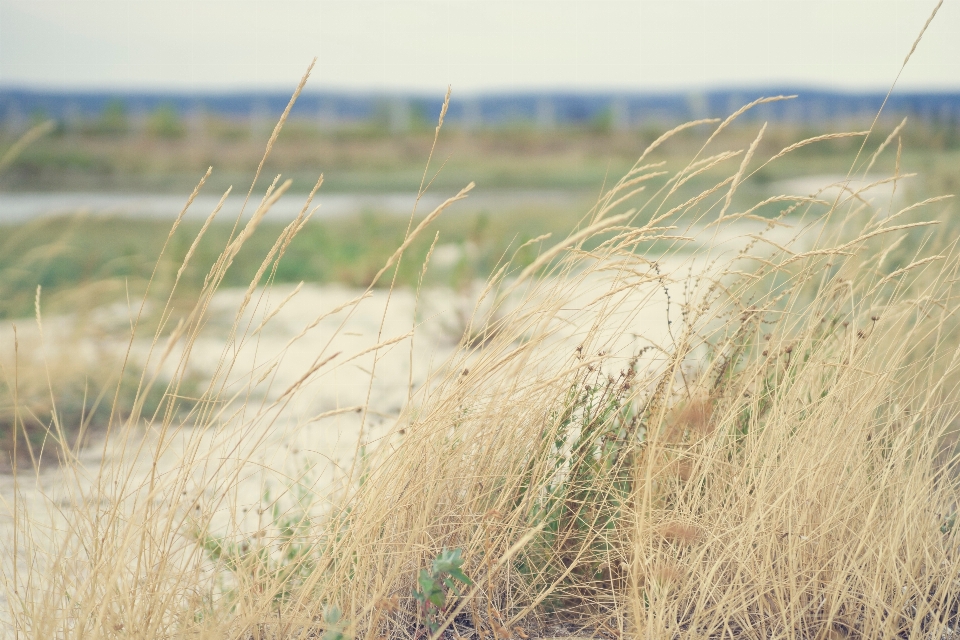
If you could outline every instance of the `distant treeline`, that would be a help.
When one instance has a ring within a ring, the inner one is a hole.
[[[447,119],[452,126],[475,129],[525,126],[546,129],[569,126],[624,130],[710,117],[723,117],[761,96],[798,95],[796,99],[759,105],[748,118],[799,124],[870,120],[878,113],[886,95],[879,92],[853,93],[797,88],[774,88],[766,90],[750,89],[676,93],[503,93],[453,97]],[[161,93],[59,92],[0,88],[0,126],[9,131],[27,128],[32,120],[55,119],[62,127],[113,132],[149,127],[162,134],[182,135],[210,116],[261,126],[276,120],[290,98],[287,93],[259,92],[202,94]],[[329,128],[367,126],[394,132],[433,126],[439,113],[443,95],[319,93],[308,93],[301,96],[292,113],[292,118]],[[892,94],[884,107],[885,119],[897,119],[907,116],[935,125],[956,126],[960,118],[960,92],[916,92]]]

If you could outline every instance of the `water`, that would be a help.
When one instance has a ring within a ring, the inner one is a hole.
[[[173,219],[182,209],[189,194],[176,195],[140,193],[79,192],[53,193],[0,193],[0,223],[21,223],[46,216],[81,213],[126,215],[147,218]],[[486,209],[493,212],[525,207],[566,207],[583,204],[588,200],[582,193],[557,190],[487,190],[475,189],[466,201],[457,203],[456,209],[474,211]],[[321,205],[315,216],[328,217],[346,216],[366,211],[399,215],[409,215],[417,198],[415,192],[367,193],[324,193],[320,191],[312,206]],[[294,219],[304,205],[306,194],[295,193],[286,195],[272,207],[270,218],[276,220]],[[221,196],[199,195],[185,216],[194,219],[204,219],[215,207]],[[426,214],[455,193],[428,193],[422,197],[417,210]],[[241,209],[246,194],[232,194],[225,203],[222,214],[235,216]],[[253,195],[245,210],[247,216],[252,215],[263,193]]]
[[[0,193],[0,224],[20,223],[47,216],[82,213],[116,215],[172,220],[182,209],[189,194],[122,193],[100,192],[28,192],[24,193]],[[596,194],[581,191],[530,189],[486,189],[477,186],[470,194],[467,200],[457,203],[451,211],[474,212],[485,210],[492,213],[513,211],[524,208],[575,208],[585,211],[595,202]],[[850,191],[864,190],[863,196],[881,208],[893,204],[893,183],[869,186],[876,178],[847,180],[844,175],[816,175],[773,183],[766,188],[770,195],[786,194],[809,195],[818,193],[821,198],[832,202],[842,191],[847,198]],[[313,203],[321,206],[314,216],[327,218],[347,216],[365,211],[396,215],[409,215],[416,200],[416,192],[393,192],[381,193],[359,192],[324,193],[322,189]],[[305,194],[296,193],[285,196],[273,206],[269,217],[274,220],[291,220],[299,213],[305,201]],[[204,194],[197,197],[185,217],[193,219],[204,219],[215,207],[221,196]],[[455,192],[430,192],[422,197],[417,209],[421,213],[428,213]],[[236,216],[242,209],[245,193],[234,193],[225,204],[221,216]],[[262,196],[261,192],[252,196],[244,211],[246,216],[252,215]],[[841,184],[847,184],[847,191],[840,188]]]

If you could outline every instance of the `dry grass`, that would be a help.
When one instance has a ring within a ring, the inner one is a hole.
[[[176,376],[145,432],[139,404],[110,426],[103,449],[120,452],[95,469],[71,462],[62,468],[61,493],[35,499],[56,504],[54,526],[25,506],[23,485],[11,505],[16,534],[3,568],[9,630],[19,637],[425,638],[443,633],[466,638],[504,638],[556,634],[556,624],[604,637],[937,637],[960,624],[960,556],[954,524],[958,493],[954,440],[958,405],[957,248],[948,234],[928,234],[921,243],[903,240],[938,220],[936,201],[898,214],[853,192],[830,202],[788,195],[780,218],[758,222],[730,206],[734,190],[762,165],[758,142],[725,152],[724,123],[700,122],[706,143],[682,171],[659,178],[657,151],[675,132],[655,142],[570,235],[520,272],[506,264],[484,287],[460,348],[417,393],[386,436],[371,441],[361,425],[352,456],[314,483],[309,469],[263,468],[256,456],[307,383],[351,360],[331,341],[297,383],[264,399],[231,377],[234,348],[255,338],[251,310],[266,313],[265,290],[252,285],[240,304],[216,374],[187,416],[180,413]],[[284,185],[274,180],[250,222],[232,238],[182,324],[160,328],[139,394],[145,397],[162,362],[171,357],[183,373],[219,282]],[[449,582],[434,634],[410,590],[443,549],[461,549],[472,586]],[[676,190],[697,172],[720,167],[730,176],[695,198],[678,203]],[[310,212],[310,202],[279,238],[260,269],[268,275]],[[672,248],[653,257],[634,250],[653,238]],[[279,494],[256,493],[267,475],[288,487]],[[244,513],[252,485],[261,509]],[[389,278],[402,246],[377,277]],[[380,335],[383,348],[409,337]]]

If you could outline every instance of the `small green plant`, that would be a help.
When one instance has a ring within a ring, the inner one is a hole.
[[[210,561],[218,565],[225,575],[231,578],[224,590],[232,608],[243,595],[236,584],[254,584],[259,592],[271,592],[275,602],[286,602],[313,572],[322,553],[320,540],[315,534],[315,523],[310,511],[314,497],[304,481],[300,481],[287,487],[294,500],[293,506],[285,512],[280,506],[280,501],[271,499],[269,488],[265,489],[261,499],[263,513],[270,513],[270,522],[258,533],[242,536],[239,542],[209,533],[199,522],[194,522],[192,535]],[[339,610],[332,606],[324,615],[324,620],[334,627],[327,618],[334,616],[339,620]],[[331,636],[328,640],[343,640]]]
[[[349,640],[349,636],[345,633],[345,627],[341,609],[335,605],[329,605],[324,611],[323,618],[326,628],[322,638],[324,640]]]
[[[609,560],[623,521],[621,514],[634,489],[629,465],[645,441],[647,417],[643,406],[633,400],[631,389],[636,377],[636,359],[616,378],[605,375],[598,369],[575,378],[545,427],[538,442],[540,454],[550,460],[550,478],[532,505],[528,522],[542,527],[537,539],[528,546],[516,567],[522,575],[563,583],[569,593],[596,590],[598,586],[624,582],[623,570]],[[513,504],[518,507],[524,503],[531,488],[537,486],[534,467],[530,463]],[[544,607],[551,609],[569,608],[561,598],[547,598]],[[582,357],[582,346],[576,353]]]
[[[451,604],[451,594],[457,597],[462,595],[457,585],[471,586],[474,582],[461,570],[464,560],[461,549],[449,550],[445,549],[433,560],[430,570],[421,569],[417,582],[418,587],[413,589],[413,596],[418,604],[418,612],[423,623],[429,630],[431,634],[437,633]]]

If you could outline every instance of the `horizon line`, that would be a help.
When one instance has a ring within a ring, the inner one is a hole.
[[[531,89],[507,88],[494,88],[458,92],[454,89],[451,96],[475,98],[494,96],[537,96],[552,95],[605,96],[690,96],[737,92],[765,92],[769,95],[808,93],[850,95],[886,95],[891,87],[840,87],[828,84],[800,83],[746,83],[742,84],[718,84],[705,87],[665,88],[623,88],[547,87]],[[17,93],[93,95],[168,95],[189,96],[240,95],[291,95],[293,91],[278,87],[218,87],[207,89],[196,89],[180,87],[125,87],[94,86],[90,87],[39,85],[19,83],[6,84],[0,81],[0,93]],[[340,87],[313,89],[307,86],[300,95],[338,95],[398,97],[433,97],[445,94],[446,88],[431,90],[417,88],[403,89]],[[894,87],[891,95],[918,94],[932,95],[960,94],[960,84],[954,87]]]

